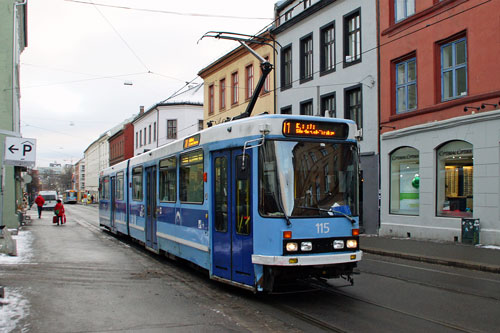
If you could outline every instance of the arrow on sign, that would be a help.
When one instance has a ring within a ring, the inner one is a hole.
[[[8,148],[11,153],[14,154],[14,151],[20,150],[18,148],[14,148],[15,146],[16,145],[12,145]]]

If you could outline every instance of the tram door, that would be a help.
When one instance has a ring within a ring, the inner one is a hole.
[[[253,251],[253,244],[251,194],[252,175],[250,171],[252,155],[250,151],[246,151],[244,159],[241,149],[235,150],[218,152],[214,154],[213,165],[213,194],[214,198],[212,222],[213,246],[213,274],[222,278],[249,285],[254,285],[254,273],[251,258]]]
[[[146,183],[146,187],[145,191],[146,197],[146,223],[145,227],[146,239],[146,246],[152,249],[157,249],[157,238],[156,234],[157,228],[156,218],[157,200],[156,177],[156,166],[145,168]]]
[[[110,209],[110,227],[112,231],[115,231],[115,226],[116,206],[116,177],[112,176],[114,177],[110,177],[111,187]]]

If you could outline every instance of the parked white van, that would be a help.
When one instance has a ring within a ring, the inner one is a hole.
[[[40,191],[39,194],[44,198],[45,202],[43,206],[43,209],[49,210],[53,210],[55,206],[57,203],[58,195],[56,191]]]

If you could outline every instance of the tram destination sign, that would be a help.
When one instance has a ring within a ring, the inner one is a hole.
[[[7,165],[19,166],[28,167],[34,167],[36,159],[36,139],[27,138],[11,137],[5,137],[4,158],[4,164]]]
[[[324,138],[347,139],[349,129],[347,124],[343,123],[326,122],[316,121],[288,120],[283,121],[283,135],[290,137],[301,137]]]

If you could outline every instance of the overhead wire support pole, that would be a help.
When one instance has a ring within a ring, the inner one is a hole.
[[[259,60],[262,74],[245,111],[241,114],[232,118],[234,120],[245,118],[250,116],[262,89],[269,74],[273,68],[272,64],[261,56],[247,44],[252,44],[269,45],[276,51],[275,47],[270,43],[274,40],[267,38],[228,32],[223,32],[209,31],[199,39],[201,40],[205,37],[210,37],[237,41],[253,55]]]

